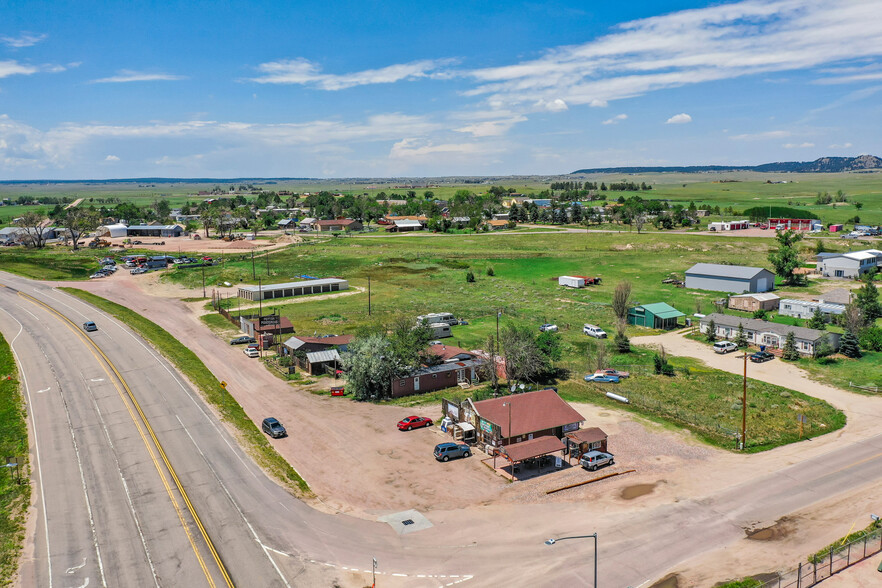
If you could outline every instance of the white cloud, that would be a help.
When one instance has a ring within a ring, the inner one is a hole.
[[[0,36],[0,42],[12,48],[23,48],[32,46],[46,39],[49,35],[45,34],[35,34],[27,32],[22,32],[18,37]]]
[[[692,117],[688,114],[684,113],[680,113],[673,116],[666,120],[665,124],[684,124],[692,122]]]
[[[614,125],[621,121],[625,120],[628,118],[626,114],[619,114],[602,122],[603,125]]]
[[[571,106],[612,101],[663,89],[749,75],[799,70],[856,59],[882,56],[882,19],[878,18],[879,0],[744,0],[737,2],[684,11],[623,23],[611,34],[582,44],[555,48],[538,58],[500,67],[476,69],[466,73],[480,84],[465,94],[475,96],[481,95],[498,104],[535,104],[539,101],[559,98]],[[854,80],[876,79],[877,72],[861,72],[848,75],[861,77]]]
[[[828,148],[833,149],[845,149],[850,148],[852,147],[852,143],[848,142],[841,144],[832,144],[828,146]]]
[[[264,84],[295,84],[306,85],[324,90],[335,91],[362,85],[392,83],[404,80],[411,80],[430,77],[442,77],[443,72],[438,71],[441,67],[454,63],[454,60],[447,59],[437,60],[424,60],[401,64],[396,64],[377,69],[373,69],[339,75],[322,73],[319,65],[304,58],[276,61],[260,64],[257,68],[261,75],[247,80]]]
[[[515,124],[528,120],[527,117],[518,115],[509,118],[483,121],[473,123],[453,130],[458,132],[469,133],[476,137],[499,136],[503,135],[509,131]]]
[[[784,144],[783,147],[787,149],[800,148],[810,148],[815,146],[815,144],[810,142],[804,142],[799,144],[791,143]]]
[[[729,138],[733,140],[740,140],[744,141],[761,140],[785,138],[791,136],[791,132],[784,130],[777,130],[773,131],[768,131],[756,133],[749,133],[730,136]]]
[[[559,98],[548,101],[542,100],[537,101],[535,105],[539,110],[545,110],[551,112],[560,112],[568,110],[568,106],[565,101]]]
[[[121,161],[119,157],[115,155],[107,155],[104,160],[108,162],[114,162]]]
[[[0,61],[0,79],[14,75],[30,75],[40,71],[38,67],[22,64],[14,60],[7,60],[3,61]]]
[[[172,81],[186,79],[185,76],[163,73],[140,72],[131,70],[120,70],[113,76],[93,80],[89,83],[123,83],[134,82],[157,81]]]

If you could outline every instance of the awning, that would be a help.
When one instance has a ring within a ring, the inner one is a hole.
[[[563,442],[555,436],[544,436],[506,446],[501,448],[502,454],[508,458],[510,462],[519,462],[565,449]]]
[[[580,430],[566,434],[566,437],[577,443],[595,443],[607,439],[607,434],[600,429],[601,428],[593,427],[588,429]]]
[[[462,431],[466,432],[467,431],[474,431],[475,427],[471,424],[467,422],[461,422],[459,423],[455,423],[454,426],[459,427]]]

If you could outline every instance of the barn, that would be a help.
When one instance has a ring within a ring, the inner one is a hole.
[[[747,293],[766,292],[774,289],[775,281],[775,274],[768,270],[756,267],[705,263],[697,263],[685,272],[685,287],[702,290],[737,293]]]

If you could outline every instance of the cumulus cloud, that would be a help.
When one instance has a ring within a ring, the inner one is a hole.
[[[815,146],[815,144],[810,142],[804,142],[799,144],[793,143],[787,143],[782,146],[787,149],[802,148],[810,148]]]
[[[19,36],[15,37],[5,36],[0,36],[0,42],[12,48],[23,48],[32,46],[46,39],[49,35],[45,34],[35,34],[27,32],[22,32]]]
[[[833,149],[846,149],[852,147],[852,143],[848,142],[841,144],[832,144],[828,146],[828,148]]]
[[[416,61],[403,64],[396,64],[377,69],[372,69],[344,74],[323,74],[319,65],[304,58],[295,59],[274,61],[260,64],[257,68],[261,75],[247,80],[264,84],[294,84],[305,85],[328,91],[335,91],[363,85],[392,83],[404,80],[411,80],[444,75],[439,69],[455,62],[449,59]]]
[[[475,137],[500,136],[508,132],[515,124],[529,120],[524,116],[519,115],[508,118],[475,122],[462,127],[453,129],[454,131],[468,133]]]
[[[503,104],[536,104],[538,100],[560,99],[571,105],[599,103],[636,96],[657,90],[745,76],[806,69],[851,60],[882,56],[882,19],[878,18],[878,0],[843,0],[835,3],[824,0],[744,0],[736,2],[671,13],[621,24],[610,34],[585,43],[555,48],[538,58],[504,66],[470,70],[465,73],[479,83],[466,94],[487,96],[487,100]],[[877,71],[847,73],[853,80],[876,79]]]
[[[684,113],[680,113],[671,117],[666,120],[665,124],[684,124],[692,122],[692,117],[688,114]]]
[[[535,105],[539,110],[545,110],[551,112],[560,112],[568,110],[568,106],[565,101],[559,98],[548,101],[544,100],[537,101]]]
[[[38,72],[40,69],[34,66],[22,64],[14,60],[5,60],[0,62],[0,79],[14,75],[30,75]]]
[[[103,161],[112,162],[120,161],[119,157],[115,155],[107,155]]]
[[[621,121],[625,120],[628,118],[626,114],[619,114],[602,122],[603,125],[614,125]]]
[[[160,81],[172,81],[186,79],[184,76],[158,72],[141,72],[130,70],[120,70],[113,76],[93,80],[89,83],[122,83],[137,82]]]

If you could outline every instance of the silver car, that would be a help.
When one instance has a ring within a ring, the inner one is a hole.
[[[582,455],[580,461],[580,465],[584,468],[593,471],[605,465],[614,465],[614,456],[611,454],[599,451],[590,451]]]

